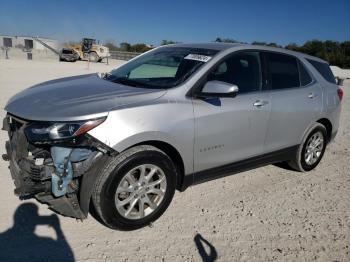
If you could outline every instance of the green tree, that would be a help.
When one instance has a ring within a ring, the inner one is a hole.
[[[137,43],[139,44],[131,45],[129,51],[131,52],[135,52],[142,53],[150,50],[151,48],[152,50],[152,47],[143,43]]]
[[[215,41],[216,42],[232,43],[242,43],[234,39],[228,38],[223,38],[217,37]]]
[[[178,42],[171,40],[162,40],[160,45],[165,45],[174,44],[178,43]]]
[[[285,47],[286,49],[294,51],[300,51],[300,47],[295,43],[291,43],[286,46]]]
[[[110,51],[118,51],[120,48],[118,46],[111,42],[107,42],[103,44],[105,45],[104,46],[108,47]]]
[[[131,50],[131,46],[130,44],[126,42],[122,42],[121,44],[120,42],[120,51],[125,51],[130,52]]]
[[[268,44],[265,42],[258,41],[254,41],[250,44],[255,45],[265,46]]]

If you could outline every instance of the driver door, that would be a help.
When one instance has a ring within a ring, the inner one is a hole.
[[[264,141],[266,134],[271,107],[269,93],[262,91],[262,74],[260,56],[259,52],[245,51],[231,55],[212,70],[208,76],[207,81],[215,80],[237,85],[239,89],[236,97],[224,97],[197,99],[193,99],[195,122],[194,168],[196,172],[228,164],[263,154]]]

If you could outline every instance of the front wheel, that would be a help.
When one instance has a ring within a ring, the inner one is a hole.
[[[89,55],[89,60],[92,62],[98,62],[99,58],[99,57],[96,52],[90,52]]]
[[[174,195],[176,183],[176,170],[170,158],[163,151],[151,146],[137,146],[122,153],[113,159],[105,168],[96,183],[93,192],[92,198],[95,209],[103,222],[110,228],[124,230],[132,230],[140,228],[150,224],[162,215],[169,205]]]
[[[299,147],[297,152],[294,158],[288,164],[294,169],[301,172],[310,171],[318,165],[322,158],[324,154],[327,144],[327,131],[325,127],[321,124],[315,123],[303,140],[303,141]]]

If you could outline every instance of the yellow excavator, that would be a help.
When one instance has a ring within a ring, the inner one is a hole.
[[[102,45],[96,43],[96,39],[87,38],[83,38],[81,44],[76,44],[68,45],[64,48],[66,49],[70,49],[79,55],[78,59],[85,60],[89,60],[92,62],[101,62],[104,58],[108,58],[110,56],[109,49],[109,48]]]

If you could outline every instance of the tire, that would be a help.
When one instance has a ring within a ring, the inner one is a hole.
[[[174,195],[176,186],[176,169],[170,158],[162,151],[152,146],[140,145],[129,149],[118,155],[108,162],[95,183],[92,194],[92,201],[97,214],[106,226],[113,229],[124,230],[134,230],[148,225],[160,217],[165,211],[169,205]],[[141,171],[144,166],[145,174],[150,175],[152,170],[156,170],[149,181],[144,185],[141,184]],[[157,183],[160,181],[158,190],[158,185],[151,187],[152,182]],[[129,213],[124,210],[129,210],[133,203],[134,206]],[[123,189],[122,192],[117,193],[117,189],[119,190]],[[128,182],[131,180],[135,181],[133,184]],[[125,205],[122,205],[123,201],[127,201]],[[139,180],[134,178],[140,176]],[[160,190],[164,193],[159,194]],[[144,209],[140,208],[142,204]],[[126,192],[125,188],[130,191]],[[129,178],[133,175],[133,179]],[[153,191],[157,193],[153,195]]]
[[[99,58],[99,57],[96,52],[90,52],[89,55],[89,60],[92,62],[98,62]]]
[[[323,156],[328,142],[327,137],[327,130],[322,124],[316,123],[310,128],[310,131],[306,134],[299,147],[294,158],[290,161],[288,163],[290,167],[298,171],[303,172],[311,171],[313,169],[318,165],[321,160]],[[323,141],[322,146],[318,147],[315,153],[317,157],[311,159],[307,157],[307,149],[309,145],[313,139],[319,136]]]

